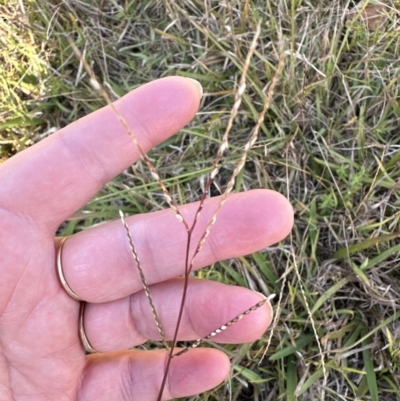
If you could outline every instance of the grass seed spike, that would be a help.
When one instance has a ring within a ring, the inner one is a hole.
[[[261,23],[259,21],[243,66],[238,88],[235,95],[235,99],[223,137],[222,141],[212,165],[211,172],[202,195],[192,223],[188,223],[181,214],[178,206],[172,197],[153,164],[139,144],[136,137],[124,119],[113,104],[107,93],[97,79],[92,70],[74,43],[70,39],[70,44],[82,63],[89,76],[91,85],[103,97],[127,132],[138,150],[142,159],[147,165],[152,176],[158,183],[168,204],[175,214],[176,218],[184,225],[187,235],[185,259],[184,284],[178,318],[172,342],[169,347],[159,318],[153,302],[150,290],[143,272],[142,266],[126,221],[122,212],[119,211],[121,220],[126,232],[131,252],[139,273],[143,287],[145,293],[152,311],[153,316],[164,345],[169,353],[158,395],[156,401],[161,401],[172,359],[182,355],[217,335],[239,321],[245,316],[256,310],[272,299],[273,295],[259,302],[216,329],[204,337],[195,341],[188,347],[174,354],[182,316],[187,294],[189,275],[194,265],[194,261],[205,243],[212,227],[216,221],[217,215],[224,204],[233,188],[236,178],[244,166],[248,154],[257,139],[260,128],[271,102],[275,88],[281,74],[284,65],[283,56],[280,57],[276,71],[266,94],[262,110],[259,115],[255,126],[252,130],[240,159],[234,170],[225,190],[217,206],[198,243],[192,256],[190,256],[191,237],[202,210],[210,188],[219,170],[219,164],[224,152],[228,147],[228,138],[235,118],[240,107],[243,95],[246,89],[246,78],[261,30]]]

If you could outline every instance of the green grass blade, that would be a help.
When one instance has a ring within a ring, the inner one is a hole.
[[[369,390],[369,394],[372,401],[379,401],[378,387],[377,382],[376,374],[374,369],[374,365],[373,358],[371,353],[371,349],[367,348],[362,351],[363,355],[364,364],[366,373],[366,378]],[[362,345],[365,347],[369,346],[371,342],[367,339],[362,341]],[[367,334],[367,331],[364,327],[361,331],[361,334],[364,338]]]
[[[337,251],[333,256],[333,258],[342,258],[352,254],[377,245],[381,243],[389,241],[393,239],[400,237],[400,232],[395,232],[395,233],[384,235],[378,237],[370,238],[368,239],[349,246],[348,248],[343,248]]]
[[[309,335],[302,336],[301,338],[297,340],[295,345],[294,346],[292,345],[278,351],[273,354],[269,359],[270,361],[274,361],[288,356],[293,354],[296,352],[301,350],[313,341],[315,338],[313,334],[309,334]]]

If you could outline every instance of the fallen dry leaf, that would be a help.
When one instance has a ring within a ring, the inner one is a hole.
[[[364,22],[369,30],[374,30],[382,26],[387,19],[387,7],[384,5],[368,5],[364,8],[363,5],[358,5],[351,10],[347,16],[347,20],[350,21],[357,19]]]

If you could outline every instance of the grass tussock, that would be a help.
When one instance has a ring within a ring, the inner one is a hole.
[[[197,276],[249,287],[262,292],[280,294],[273,333],[250,345],[223,347],[233,361],[232,381],[192,400],[264,400],[268,399],[307,400],[396,400],[400,398],[400,325],[399,220],[400,106],[399,102],[400,40],[398,1],[386,1],[385,21],[375,29],[368,27],[359,12],[349,20],[348,13],[356,2],[335,0],[162,2],[40,1],[33,2],[10,1],[0,7],[1,53],[0,86],[0,146],[3,159],[46,136],[53,131],[104,105],[104,100],[92,89],[86,72],[70,45],[73,40],[113,100],[148,80],[175,74],[195,78],[202,83],[205,93],[197,118],[181,133],[148,154],[177,204],[199,199],[231,115],[237,86],[258,20],[262,20],[260,39],[247,73],[247,89],[233,124],[229,147],[221,157],[222,168],[211,189],[212,195],[222,194],[240,158],[251,129],[256,125],[264,100],[263,89],[273,80],[281,53],[285,56],[285,63],[254,147],[250,150],[244,170],[238,175],[234,189],[271,188],[288,196],[296,212],[292,237],[266,251],[233,261],[227,261],[198,272]],[[139,163],[112,182],[80,212],[66,223],[62,233],[67,235],[106,219],[116,218],[118,208],[129,214],[147,212],[168,206],[145,164]],[[328,378],[324,381],[321,356],[313,325],[321,346]],[[258,365],[268,340],[270,348],[262,363]]]

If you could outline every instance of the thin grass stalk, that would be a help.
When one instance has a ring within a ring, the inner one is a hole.
[[[260,362],[259,360],[258,365],[259,367],[262,363],[268,351],[271,344],[274,332],[275,329],[278,323],[278,320],[280,316],[281,306],[283,296],[286,285],[287,278],[288,272],[286,271],[283,275],[282,280],[282,284],[280,292],[276,310],[274,314],[274,318],[271,327],[268,338],[267,343],[261,357]],[[260,353],[255,354],[258,356],[259,354]]]
[[[321,359],[321,363],[324,379],[323,387],[325,387],[327,382],[327,377],[328,379],[324,356],[321,343],[319,339],[319,336],[316,328],[315,323],[306,295],[304,287],[302,283],[302,279],[300,275],[293,246],[293,239],[290,233],[291,249],[291,253],[293,261],[294,268],[299,284],[300,288],[306,308],[311,324],[317,344]]]
[[[288,275],[289,271],[290,260],[288,260],[283,276],[281,277],[282,281],[281,289],[280,291],[276,309],[266,345],[261,357],[260,361],[258,362],[258,366],[261,365],[268,351],[271,344],[275,329],[278,323],[279,317],[280,319],[281,306],[286,285]],[[286,181],[288,186],[289,180],[289,173],[288,168],[289,162],[287,158],[287,152],[286,155],[286,175],[287,179]],[[289,185],[287,188],[288,200],[290,195]],[[260,354],[257,352],[256,357]],[[304,87],[304,80],[303,82],[303,89]]]
[[[174,334],[165,369],[158,396],[156,401],[161,401],[174,351],[176,344],[186,298],[188,286],[189,275],[193,267],[194,256],[199,252],[208,235],[207,230],[209,231],[207,226],[201,247],[197,246],[196,250],[189,263],[189,256],[191,241],[191,236],[202,209],[209,187],[218,172],[218,165],[224,151],[228,146],[228,136],[241,103],[241,99],[246,87],[245,82],[248,69],[250,64],[251,58],[256,48],[258,39],[261,31],[261,21],[258,22],[252,43],[245,61],[245,65],[238,90],[238,94],[235,97],[235,101],[223,139],[215,160],[213,164],[212,171],[205,190],[203,194],[191,228],[188,231],[188,237],[185,260],[184,284],[179,312]],[[214,215],[214,222],[220,206]],[[245,149],[246,157],[248,152]],[[243,164],[239,171],[239,173],[244,164],[244,161]],[[226,196],[228,195],[231,190],[230,189]]]
[[[123,212],[119,209],[119,214],[123,225],[124,225],[132,254],[140,275],[141,280],[146,297],[151,308],[152,312],[156,325],[161,337],[163,343],[166,349],[169,349],[165,334],[163,329],[151,295],[151,293],[144,274],[138,254],[134,245],[130,231],[127,223],[124,216]]]
[[[300,288],[306,308],[317,343],[318,348],[321,359],[321,363],[324,379],[323,385],[326,386],[328,376],[324,357],[322,347],[316,328],[314,319],[311,312],[304,288],[298,268],[294,252],[292,235],[290,235],[291,243],[291,247],[290,256],[292,256],[293,263],[295,272],[299,283]],[[283,292],[285,285],[287,277],[288,271],[286,271],[283,276],[283,281],[281,291],[279,297],[278,303],[278,307],[274,319],[270,335],[268,341],[258,365],[261,365],[266,355],[271,343],[274,328],[276,327],[277,321],[279,318],[279,308],[282,300]]]

